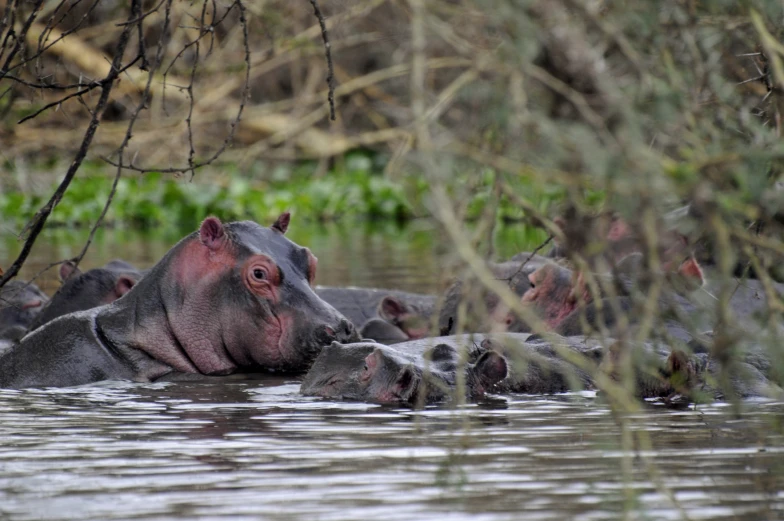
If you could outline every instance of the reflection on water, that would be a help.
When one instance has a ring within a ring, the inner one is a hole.
[[[495,397],[456,411],[444,406],[415,411],[371,405],[323,401],[299,396],[296,380],[268,377],[263,380],[230,380],[207,383],[164,383],[147,385],[113,382],[69,389],[0,391],[0,520],[215,519],[357,520],[378,519],[584,520],[619,519],[625,503],[633,510],[633,519],[784,519],[784,457],[782,453],[782,403],[751,402],[740,419],[725,404],[675,412],[651,407],[633,419],[632,430],[649,434],[654,448],[637,447],[628,454],[621,451],[620,432],[608,408],[592,394],[549,397]],[[294,226],[288,234],[319,256],[319,284],[387,287],[419,291],[436,290],[450,249],[430,223],[420,223],[404,228]],[[87,269],[119,256],[146,268],[155,263],[180,237],[107,230],[100,233],[85,262]],[[47,231],[22,275],[29,277],[51,261],[72,257],[81,248],[86,232],[71,233]],[[499,258],[533,246],[506,230],[509,238],[499,244]],[[7,266],[21,244],[7,236],[0,238],[0,266]],[[42,287],[51,293],[57,286],[55,269],[43,278]],[[623,461],[630,461],[631,476],[623,480]],[[659,474],[650,474],[650,461]]]
[[[784,514],[782,439],[768,428],[784,411],[784,403],[752,403],[741,421],[725,405],[682,411],[650,408],[634,419],[634,427],[652,434],[654,451],[636,451],[632,457],[633,474],[624,488],[618,430],[607,407],[590,394],[552,397],[499,397],[458,410],[435,406],[420,412],[372,405],[321,401],[297,395],[297,382],[271,379],[251,382],[138,384],[112,383],[60,390],[0,391],[0,518],[12,520],[45,519],[156,519],[169,518],[390,520],[433,519],[617,519],[628,491],[637,519],[679,519],[681,507],[690,519],[775,519]],[[657,488],[645,466],[648,459],[654,462],[675,502]]]
[[[348,223],[324,225],[297,221],[295,216],[287,234],[290,239],[311,249],[319,259],[317,283],[323,285],[348,285],[396,289],[420,292],[439,292],[444,276],[444,259],[449,257],[452,249],[433,222],[421,219],[402,227],[394,223]],[[188,233],[171,230],[156,230],[144,233],[125,229],[105,229],[99,231],[82,264],[84,269],[100,266],[115,258],[122,258],[141,268],[151,267],[181,238]],[[44,231],[19,277],[29,279],[50,263],[74,257],[79,254],[88,235],[88,230],[53,229]],[[499,259],[505,259],[520,251],[533,249],[537,245],[530,229],[516,225],[498,228],[497,252]],[[0,222],[0,267],[7,267],[18,256],[22,243]],[[37,281],[43,290],[51,294],[59,287],[56,269],[51,269]],[[199,223],[194,223],[193,230],[197,229]]]

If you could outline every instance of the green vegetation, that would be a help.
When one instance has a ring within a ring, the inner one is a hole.
[[[383,174],[383,156],[354,152],[336,162],[336,167],[320,176],[316,176],[317,165],[311,161],[295,165],[280,165],[267,172],[243,172],[233,165],[219,171],[198,172],[194,177],[128,172],[120,178],[115,196],[107,214],[106,222],[116,226],[147,228],[165,225],[177,230],[190,229],[207,215],[216,215],[226,220],[251,219],[262,222],[273,219],[286,210],[294,212],[298,219],[317,221],[337,221],[348,219],[401,221],[428,215],[428,183],[422,175],[408,175],[393,179]],[[83,164],[82,173],[75,179],[49,219],[49,223],[64,226],[90,226],[100,213],[109,195],[114,178],[114,170],[100,161]],[[0,217],[7,223],[21,226],[30,219],[54,191],[59,180],[52,175],[52,183],[38,192],[24,191],[8,182],[0,197]],[[479,173],[465,172],[455,176],[452,192],[471,193],[465,204],[467,220],[476,220],[483,214],[488,203],[497,204],[493,195],[494,171],[487,169]],[[520,191],[543,210],[563,196],[562,190],[551,185],[539,189],[532,185],[520,186]],[[523,211],[502,198],[497,215],[503,221],[517,221],[523,218]]]
[[[379,174],[368,156],[348,156],[344,162],[345,170],[339,173],[331,172],[319,178],[313,178],[314,164],[304,164],[296,168],[280,167],[264,180],[229,168],[219,174],[215,172],[177,177],[158,173],[142,174],[128,172],[119,181],[116,194],[107,215],[107,221],[119,225],[130,225],[145,228],[166,224],[176,228],[188,228],[208,215],[215,214],[224,219],[253,219],[262,221],[275,217],[285,210],[294,210],[300,218],[319,220],[334,220],[345,216],[373,218],[406,219],[414,214],[413,205],[421,196],[424,187],[410,183],[408,196],[402,184],[393,183]],[[86,164],[82,175],[76,178],[50,218],[50,222],[65,225],[90,225],[101,211],[111,190],[114,174],[111,169],[99,164]],[[7,189],[0,197],[0,216],[7,221],[25,221],[32,217],[56,187],[55,183],[38,195]]]

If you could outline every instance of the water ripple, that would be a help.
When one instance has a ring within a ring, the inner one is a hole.
[[[543,397],[518,395],[498,397],[460,407],[428,407],[420,411],[368,404],[334,402],[298,396],[298,383],[282,379],[267,381],[141,384],[111,382],[74,388],[0,392],[0,520],[212,519],[381,520],[441,519],[502,520],[523,518],[593,520],[616,519],[629,500],[637,518],[680,519],[682,509],[690,519],[772,519],[784,517],[781,417],[784,403],[754,401],[739,420],[733,409],[722,404],[673,411],[651,406],[629,418],[631,433],[649,434],[653,449],[620,450],[620,433],[612,414],[594,392]],[[648,463],[653,462],[658,474],[652,475]]]

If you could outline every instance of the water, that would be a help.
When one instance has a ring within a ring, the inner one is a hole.
[[[608,410],[596,397],[579,395],[550,397],[499,397],[458,410],[435,406],[420,412],[363,404],[329,402],[298,396],[294,380],[209,384],[152,384],[107,383],[79,388],[37,391],[0,391],[0,518],[9,520],[58,519],[300,519],[304,520],[521,519],[618,519],[624,500],[618,430]],[[676,500],[691,519],[780,519],[784,514],[782,437],[766,431],[770,422],[780,420],[784,404],[753,403],[740,421],[724,405],[677,412],[652,407],[634,419],[634,425],[652,436],[655,449],[632,455],[633,474],[628,482],[637,519],[680,519],[677,506],[653,483],[643,457],[651,459]]]
[[[619,520],[626,505],[632,519],[784,519],[784,403],[757,401],[744,403],[740,416],[728,403],[676,411],[650,406],[629,420],[637,440],[625,453],[616,419],[602,399],[590,393],[555,396],[495,396],[459,409],[441,405],[418,411],[365,404],[333,402],[299,396],[296,378],[270,377],[202,383],[135,384],[118,381],[65,389],[0,391],[0,520],[216,519],[357,520],[469,519],[474,520]],[[318,282],[429,290],[436,289],[449,248],[427,224],[414,228],[363,229],[307,228],[291,237],[311,247],[320,259]],[[147,268],[177,239],[107,229],[89,254],[87,268],[119,256]],[[81,246],[81,237],[53,234],[35,250],[26,274],[34,273],[50,262],[73,255]],[[15,241],[6,241],[0,255],[2,267],[15,253]],[[42,286],[57,286],[53,274],[46,274]],[[507,244],[509,251],[527,245]]]

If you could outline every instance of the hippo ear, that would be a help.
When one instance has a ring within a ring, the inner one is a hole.
[[[281,214],[278,218],[271,226],[271,228],[278,231],[283,234],[285,234],[287,230],[290,220],[290,212],[287,211]]]
[[[394,394],[403,400],[410,401],[415,397],[418,380],[412,365],[410,364],[401,369],[396,377],[393,389]]]
[[[494,341],[490,338],[484,338],[480,343],[480,348],[484,351],[488,351],[494,349],[495,345]]]
[[[60,265],[59,274],[61,282],[64,282],[71,277],[80,275],[82,273],[76,265],[71,261],[66,261]]]
[[[705,282],[703,271],[701,267],[695,258],[691,256],[679,266],[678,273],[688,281],[696,289],[703,286]]]
[[[450,334],[454,326],[454,319],[451,315],[448,320],[447,325],[441,328],[439,332],[440,336],[446,336]]]
[[[506,358],[502,355],[495,351],[485,351],[478,359],[474,366],[475,371],[485,385],[492,385],[506,378],[508,374],[508,364]]]
[[[567,229],[567,224],[565,219],[557,215],[553,220],[553,224],[559,229],[562,234],[566,234],[565,233]],[[555,236],[552,241],[555,246],[561,246],[559,241]]]
[[[585,278],[583,272],[578,272],[576,283],[570,292],[567,298],[567,304],[573,305],[577,303],[582,299],[583,302],[590,303],[592,299],[587,283],[585,282]]]
[[[210,249],[214,251],[219,249],[221,247],[226,236],[223,225],[219,219],[211,216],[206,218],[202,223],[199,232],[200,241]]]
[[[687,295],[703,287],[705,282],[704,275],[701,267],[693,255],[681,263],[676,270],[671,270],[672,262],[662,266],[665,271],[668,279],[676,293],[683,295]]]
[[[403,304],[396,298],[390,295],[383,298],[379,304],[379,307],[378,311],[380,316],[386,320],[393,321],[402,318],[408,311],[404,304]]]
[[[137,282],[132,278],[127,276],[120,276],[117,281],[115,285],[115,294],[118,299],[130,291]]]

